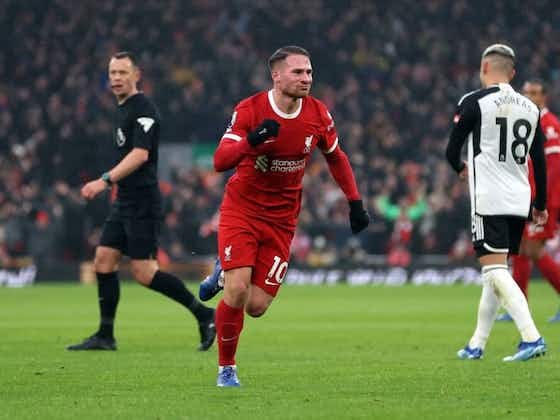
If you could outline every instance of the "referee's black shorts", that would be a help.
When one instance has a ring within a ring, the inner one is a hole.
[[[492,254],[502,253],[511,254],[518,254],[525,225],[527,218],[518,216],[503,216],[499,215],[483,216],[475,214],[472,219],[472,236],[473,244],[477,257]]]
[[[132,259],[155,259],[157,255],[158,243],[158,238],[161,227],[161,206],[159,200],[140,200],[133,202],[124,202],[117,200],[113,204],[109,215],[104,224],[99,245],[120,250],[124,255],[128,255]]]

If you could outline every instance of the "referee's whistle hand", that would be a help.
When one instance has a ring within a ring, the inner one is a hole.
[[[91,181],[84,185],[81,190],[81,194],[84,199],[90,200],[94,198],[101,192],[106,189],[106,182],[100,179],[96,179],[98,180]]]

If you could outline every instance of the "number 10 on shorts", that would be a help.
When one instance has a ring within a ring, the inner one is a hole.
[[[267,275],[267,279],[266,279],[265,283],[270,284],[282,284],[282,283],[287,272],[288,262],[286,261],[282,262],[282,260],[279,256],[275,256],[274,261],[270,270]]]

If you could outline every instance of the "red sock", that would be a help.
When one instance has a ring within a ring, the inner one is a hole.
[[[545,253],[536,262],[537,266],[546,279],[554,288],[556,292],[560,294],[560,267],[552,258],[549,254]]]
[[[231,365],[235,365],[235,355],[240,334],[243,327],[244,313],[244,308],[233,308],[226,304],[223,299],[217,304],[215,319],[217,335],[219,362],[219,366]]]
[[[512,261],[512,275],[515,281],[525,296],[528,299],[528,287],[531,271],[531,260],[527,256],[523,255],[514,255],[511,257]]]

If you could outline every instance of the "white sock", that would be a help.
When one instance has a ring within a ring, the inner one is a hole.
[[[521,335],[523,341],[532,342],[540,338],[540,334],[537,329],[531,316],[527,301],[525,297],[507,269],[507,266],[499,265],[490,265],[483,267],[483,277],[487,277],[489,282],[498,298],[501,303],[513,319]]]
[[[477,325],[474,333],[469,343],[469,348],[479,348],[484,349],[495,320],[499,304],[498,300],[494,292],[492,287],[483,274],[483,287],[478,310]]]

